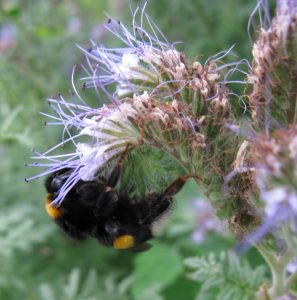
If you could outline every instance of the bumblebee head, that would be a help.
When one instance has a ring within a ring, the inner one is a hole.
[[[69,169],[65,168],[48,176],[45,182],[45,186],[48,193],[55,195],[58,191],[63,185],[69,176]]]
[[[63,208],[59,207],[52,206],[51,203],[56,197],[59,190],[63,185],[67,179],[69,175],[68,172],[70,170],[65,168],[48,176],[45,182],[45,186],[47,191],[45,202],[45,206],[47,213],[51,218],[56,220],[57,219],[61,217],[62,217],[64,211]]]

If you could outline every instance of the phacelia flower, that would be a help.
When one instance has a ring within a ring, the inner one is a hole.
[[[195,99],[209,101],[215,98],[228,97],[225,86],[229,81],[229,77],[236,71],[244,72],[238,68],[242,65],[249,65],[245,60],[224,65],[221,60],[231,52],[232,48],[221,52],[208,59],[203,66],[199,61],[189,62],[184,55],[176,49],[175,44],[170,44],[160,30],[146,13],[144,5],[143,10],[136,9],[133,17],[131,32],[121,23],[110,18],[106,27],[113,35],[123,43],[123,47],[108,48],[101,44],[92,43],[92,47],[87,50],[81,48],[85,55],[87,63],[84,69],[87,75],[83,78],[86,87],[94,88],[100,92],[107,93],[111,101],[117,102],[126,97],[133,97],[133,95],[140,95],[145,92],[161,101],[172,101],[176,99],[191,103],[196,107]],[[114,93],[109,95],[108,86],[116,85]],[[137,23],[138,13],[140,17],[140,24]],[[145,23],[149,29],[144,29]]]
[[[204,240],[206,236],[209,232],[214,232],[219,234],[223,232],[227,228],[227,224],[228,223],[221,221],[216,217],[214,208],[211,205],[208,201],[204,201],[199,199],[199,200],[195,201],[195,207],[194,205],[195,213],[195,218],[196,228],[192,235],[193,240],[197,243],[199,244],[203,243]]]
[[[258,139],[253,147],[252,151],[255,164],[256,181],[259,189],[259,197],[264,203],[264,209],[265,219],[272,221],[274,225],[281,223],[291,222],[292,228],[295,227],[297,219],[297,191],[296,187],[297,179],[296,140],[297,134],[297,130],[296,126],[292,126],[288,129],[284,129],[276,130],[270,138],[269,140],[262,137]]]
[[[233,119],[229,99],[229,92],[226,86],[226,81],[230,73],[236,71],[239,63],[231,63],[225,66],[221,64],[221,59],[228,54],[231,50],[221,52],[206,61],[204,65],[197,61],[189,62],[165,37],[145,12],[145,7],[141,10],[137,9],[133,17],[133,24],[131,32],[120,22],[109,19],[107,27],[124,45],[123,47],[109,48],[94,43],[89,50],[82,49],[86,56],[86,77],[82,78],[86,87],[94,88],[101,95],[109,97],[110,103],[97,108],[90,107],[79,95],[73,82],[73,88],[78,99],[77,103],[68,102],[61,96],[48,101],[54,112],[52,115],[44,114],[53,120],[47,125],[63,125],[62,142],[43,153],[36,152],[32,159],[39,160],[31,165],[47,168],[44,172],[29,179],[37,178],[66,168],[72,171],[60,190],[57,198],[53,201],[53,205],[60,203],[66,195],[79,180],[90,181],[104,174],[117,160],[126,149],[132,154],[134,150],[157,149],[168,156],[172,162],[187,173],[196,174],[200,172],[208,178],[208,171],[202,171],[208,158],[222,155],[212,155],[207,148],[208,139],[219,135],[222,140],[229,130],[223,125]],[[72,144],[72,152],[64,154],[59,153],[61,147],[66,144]],[[145,21],[148,25],[150,33],[144,29]],[[140,25],[135,21],[140,14]],[[111,87],[115,87],[115,93],[110,93]],[[218,153],[219,149],[211,146],[212,149]]]

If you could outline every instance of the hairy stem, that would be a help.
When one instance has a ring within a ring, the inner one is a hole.
[[[293,273],[287,278],[286,285],[287,288],[290,288],[292,285],[297,283],[297,271],[296,271]]]
[[[265,248],[265,246],[258,244],[256,247],[267,263],[271,271],[272,277],[272,284],[270,289],[268,290],[272,300],[273,299],[278,296],[284,295],[286,293],[288,285],[288,280],[286,280],[286,269],[288,264],[294,256],[294,252],[292,248],[288,247],[285,252],[277,255],[271,252]]]

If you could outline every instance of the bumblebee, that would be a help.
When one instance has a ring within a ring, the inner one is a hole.
[[[156,222],[169,210],[172,205],[174,195],[181,190],[187,180],[191,175],[183,176],[178,178],[172,183],[161,193],[150,193],[143,197],[130,197],[124,194],[119,193],[114,189],[120,177],[122,166],[122,160],[113,168],[107,179],[101,178],[86,182],[81,180],[76,183],[67,194],[59,206],[52,206],[51,202],[57,197],[59,189],[63,186],[70,174],[70,169],[65,168],[50,175],[46,180],[45,185],[47,192],[45,205],[48,214],[67,235],[76,240],[82,240],[88,237],[95,237],[102,245],[111,246],[116,249],[128,249],[136,251],[143,251],[149,249],[150,245],[146,242],[153,238],[152,226]]]

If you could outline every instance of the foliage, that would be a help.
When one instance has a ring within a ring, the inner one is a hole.
[[[186,266],[192,271],[188,274],[189,278],[198,282],[201,284],[196,300],[209,299],[218,299],[222,300],[241,299],[250,300],[255,299],[257,290],[262,283],[264,282],[266,269],[264,266],[257,266],[256,268],[252,269],[248,262],[240,259],[234,254],[231,253],[227,254],[223,252],[218,258],[212,253],[205,257],[197,257],[187,258],[185,261]]]
[[[78,299],[85,300],[107,299],[109,300],[118,299],[122,299],[127,300],[132,298],[127,296],[127,290],[129,287],[131,282],[130,278],[125,278],[119,282],[115,280],[112,276],[107,276],[103,281],[99,281],[99,278],[95,270],[90,270],[82,279],[82,275],[79,269],[72,269],[65,283],[57,288],[57,285],[45,283],[41,283],[38,288],[39,294],[40,299],[45,300],[63,299],[72,300]]]

